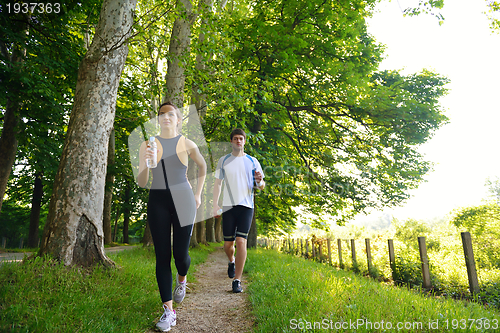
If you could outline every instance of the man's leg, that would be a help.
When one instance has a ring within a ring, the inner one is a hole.
[[[242,275],[247,255],[247,239],[246,239],[242,237],[236,237],[236,248],[235,269],[235,279],[241,280]],[[233,252],[234,254],[234,249]]]
[[[224,250],[228,258],[228,269],[227,273],[229,278],[233,278],[235,273],[235,257],[234,259],[235,250],[234,246],[235,238],[236,226],[235,222],[234,210],[225,207],[224,212],[222,215],[223,230],[224,242]]]
[[[228,258],[229,262],[234,262],[235,258],[234,255],[235,251],[234,244],[236,242],[232,241],[224,241],[224,250]]]

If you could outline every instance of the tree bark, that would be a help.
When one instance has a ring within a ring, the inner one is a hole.
[[[14,164],[17,151],[18,143],[16,136],[18,131],[17,127],[20,118],[19,113],[19,103],[11,100],[7,98],[6,108],[4,116],[4,120],[2,134],[0,138],[0,212],[2,205],[12,167]]]
[[[28,240],[28,248],[37,248],[39,239],[39,223],[40,217],[41,205],[43,194],[42,173],[38,171],[35,175],[32,203],[30,215],[30,220]]]
[[[103,216],[103,224],[104,240],[104,244],[109,244],[112,242],[111,233],[111,213],[113,193],[114,182],[115,178],[113,170],[110,170],[110,166],[114,166],[115,162],[115,132],[114,127],[110,135],[107,160],[108,166],[106,177],[106,182],[104,203]]]
[[[129,232],[130,210],[130,185],[128,181],[127,180],[124,195],[125,196],[123,206],[124,217],[123,226],[123,243],[129,244]]]
[[[113,243],[116,242],[116,239],[118,227],[118,221],[121,215],[120,207],[117,207],[116,216],[115,214],[115,219],[114,230],[112,236],[112,241]]]
[[[137,0],[105,0],[102,6],[99,21],[93,41],[79,67],[74,103],[61,159],[55,181],[41,247],[39,254],[50,254],[68,266],[73,265],[89,266],[99,263],[109,266],[115,265],[104,253],[104,235],[102,222],[108,143],[114,120],[118,85],[128,51],[127,42],[133,22],[133,13]]]
[[[213,217],[206,220],[206,241],[209,242],[216,242],[214,224],[215,224],[215,220]]]
[[[168,68],[166,76],[166,93],[165,100],[169,100],[179,107],[182,107],[184,102],[185,70],[183,62],[183,58],[188,56],[190,47],[191,40],[190,36],[191,32],[191,25],[196,16],[193,13],[191,0],[180,0],[177,2],[178,10],[178,16],[173,25],[169,48],[169,55],[167,63]]]
[[[207,244],[206,234],[205,225],[205,221],[201,221],[195,224],[196,229],[197,227],[197,234],[196,232],[198,244],[199,243],[204,244]]]
[[[257,234],[256,215],[256,211],[257,207],[255,203],[254,206],[254,212],[253,214],[251,227],[248,235],[247,248],[256,248],[257,244]]]
[[[142,241],[141,241],[144,247],[151,246],[153,245],[153,242],[149,224],[149,223],[147,220],[145,229],[144,234]]]
[[[222,226],[222,218],[220,217],[214,218],[215,220],[214,226],[215,232],[215,239],[217,243],[218,243],[223,241]]]
[[[197,234],[196,236],[197,232],[196,224],[193,228],[192,235],[190,241],[190,247],[193,248],[198,247]]]

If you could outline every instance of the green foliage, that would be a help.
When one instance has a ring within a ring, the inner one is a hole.
[[[499,177],[493,178],[491,177],[486,180],[485,185],[487,186],[490,193],[497,201],[497,204],[500,205],[500,179]]]
[[[414,257],[412,258],[408,258],[398,255],[396,257],[394,277],[394,283],[401,284],[419,288],[423,283],[420,260]]]
[[[7,238],[6,248],[19,246],[19,239],[23,237],[25,242],[27,241],[29,226],[30,211],[29,207],[20,206],[14,200],[5,200],[2,206],[2,210],[0,213],[1,224],[0,222],[0,237],[4,237]]]
[[[53,182],[58,166],[73,100],[79,63],[85,51],[85,34],[91,33],[92,25],[96,23],[99,13],[101,1],[92,0],[83,2],[67,1],[62,6],[60,15],[35,12],[30,16],[10,14],[3,8],[0,14],[0,46],[2,51],[0,55],[0,88],[2,92],[0,99],[0,128],[2,128],[7,105],[14,102],[19,103],[20,107],[13,116],[18,119],[18,125],[15,130],[18,143],[17,155],[6,193],[9,198],[18,205],[17,210],[24,210],[31,202],[33,195],[33,184],[36,174],[43,180],[42,214],[41,225],[52,192]],[[11,225],[18,225],[12,231],[16,238],[27,236],[24,229],[28,219],[19,219]]]
[[[431,250],[438,251],[440,247],[440,241],[433,236],[431,227],[427,224],[423,222],[413,219],[408,219],[404,222],[400,222],[395,219],[394,218],[393,223],[395,228],[395,232],[394,237],[399,241],[403,242],[407,248],[411,248],[418,251],[418,237],[426,237],[426,249]]]
[[[444,16],[436,9],[442,9],[444,5],[444,0],[419,0],[419,3],[417,7],[409,7],[404,10],[405,15],[414,16],[422,14],[429,14],[436,17],[439,21],[440,26],[444,21]]]
[[[491,23],[490,26],[493,31],[500,32],[500,1],[488,0],[487,1],[489,9],[488,13],[487,13]]]
[[[471,296],[464,256],[463,246],[460,234],[461,230],[451,223],[449,218],[424,222],[412,219],[402,222],[395,220],[389,229],[382,231],[371,231],[352,225],[345,227],[336,227],[328,236],[331,240],[342,239],[342,249],[343,267],[341,267],[338,258],[338,247],[336,241],[331,242],[331,249],[333,266],[352,271],[350,239],[356,239],[356,251],[357,263],[360,274],[366,276],[370,275],[380,281],[402,285],[421,292],[423,282],[417,236],[425,236],[432,289],[432,294],[457,299],[465,299],[478,302],[492,307],[499,308],[496,298],[500,291],[500,269],[491,265],[483,265],[497,256],[498,248],[496,241],[480,249],[477,243],[480,239],[476,237],[472,239],[480,288],[479,294]],[[366,251],[360,239],[370,238],[372,262],[378,273],[369,272],[366,263]],[[393,240],[395,255],[395,272],[391,269],[388,258],[388,238]]]
[[[235,127],[244,128],[248,134],[247,152],[260,160],[265,170],[267,188],[256,197],[259,234],[275,235],[295,229],[297,217],[295,207],[302,206],[304,214],[330,214],[340,225],[358,213],[371,208],[382,208],[399,204],[408,198],[408,190],[418,187],[431,165],[417,152],[417,146],[423,143],[447,121],[438,102],[445,93],[446,78],[430,71],[404,76],[396,71],[377,72],[384,48],[367,33],[365,18],[371,14],[376,0],[343,2],[266,0],[258,4],[246,1],[232,2],[223,10],[216,6],[212,13],[201,7],[194,9],[197,16],[192,25],[192,46],[181,62],[186,71],[185,101],[192,103],[193,90],[203,95],[207,103],[202,122],[207,142],[228,141],[227,134]],[[18,96],[23,103],[19,153],[16,163],[19,167],[13,176],[11,196],[24,205],[29,204],[32,179],[37,172],[44,172],[44,210],[50,197],[72,103],[78,65],[85,51],[85,43],[92,39],[93,29],[98,20],[101,1],[71,2],[65,8],[65,14],[57,17],[34,17],[25,40],[12,18],[2,16],[1,26],[8,52],[25,41],[27,51],[23,66],[16,64],[0,68],[7,80],[0,82],[7,93],[0,96],[0,105],[6,105],[6,96]],[[154,1],[138,1],[128,57],[120,84],[116,109],[116,164],[108,167],[108,172],[115,175],[113,219],[121,216],[126,209],[131,210],[131,221],[143,226],[148,192],[135,187],[128,157],[127,138],[131,130],[152,116],[163,99],[170,33],[175,16],[174,2]],[[313,227],[327,229],[329,224],[319,217],[309,222]],[[204,59],[205,67],[198,66],[197,59]],[[437,8],[440,3],[435,1],[428,4]],[[15,87],[20,93],[11,94]]]
[[[472,237],[473,242],[474,254],[476,262],[480,268],[500,268],[500,255],[498,251],[491,250],[500,248],[500,206],[495,203],[490,203],[478,206],[463,208],[455,212],[452,222],[459,229],[470,232]]]
[[[213,83],[207,83],[207,95],[211,102],[206,124],[217,127],[217,132],[226,133],[233,127],[243,127],[251,133],[248,141],[254,147],[248,151],[264,162],[268,186],[259,203],[262,208],[257,212],[262,232],[278,232],[274,226],[288,220],[289,208],[301,204],[306,213],[320,215],[327,212],[340,224],[369,207],[382,207],[395,205],[407,199],[407,190],[417,187],[430,166],[416,150],[416,145],[423,143],[447,120],[438,104],[438,100],[446,91],[443,87],[449,80],[429,71],[404,77],[395,71],[375,72],[382,57],[382,48],[367,33],[364,19],[369,13],[371,2],[343,4],[315,1],[310,2],[282,1],[274,0],[257,7],[248,4],[249,10],[234,14],[229,18],[222,18],[226,23],[225,33],[214,39],[221,45],[230,44],[232,49],[222,48],[211,65],[216,69]],[[327,228],[319,219],[310,222],[313,226]],[[238,70],[226,71],[231,65]],[[268,211],[273,213],[266,216],[260,215]]]

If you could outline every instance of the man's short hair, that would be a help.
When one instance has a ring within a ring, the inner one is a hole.
[[[230,139],[232,142],[232,140],[235,135],[242,135],[245,139],[246,141],[246,136],[245,132],[241,129],[239,128],[235,128],[237,129],[233,129],[230,135]]]

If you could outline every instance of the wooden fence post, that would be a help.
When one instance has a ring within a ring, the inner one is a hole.
[[[432,287],[430,279],[429,265],[427,256],[425,240],[425,237],[418,237],[419,250],[420,254],[422,271],[423,281],[423,286],[425,289],[429,289]]]
[[[323,242],[321,239],[318,243],[319,245],[319,253],[318,257],[320,260],[321,261],[323,254],[322,248]]]
[[[355,248],[355,241],[356,240],[352,239],[349,241],[351,242],[351,246],[352,258],[353,267],[355,270],[357,266],[357,262]]]
[[[342,256],[342,250],[341,239],[336,240],[338,241],[338,246],[339,262],[339,267],[343,269],[344,268]]]
[[[465,260],[466,265],[470,291],[472,294],[476,294],[480,291],[475,263],[474,255],[473,252],[471,236],[469,232],[462,232],[461,235],[463,245]]]
[[[303,241],[301,237],[300,242],[300,253],[302,257],[303,254]]]
[[[331,243],[330,238],[327,238],[328,255],[329,260],[329,264],[332,265],[331,249]]]
[[[396,282],[396,272],[395,255],[393,241],[392,239],[388,239],[389,258],[390,267],[392,272],[393,281]]]
[[[22,237],[21,236],[19,243],[19,249],[22,249],[23,247],[23,241],[24,241]]]
[[[370,239],[366,238],[365,241],[366,248],[367,260],[368,271],[370,276],[373,274],[371,274],[372,268],[372,261],[371,252],[370,243]]]
[[[2,248],[4,248],[5,250],[6,246],[6,237],[2,237]]]
[[[316,257],[316,243],[313,238],[311,241],[312,252],[312,256],[314,260]]]
[[[309,249],[309,242],[307,238],[306,237],[305,244],[305,250],[306,248],[305,256],[308,257]]]

